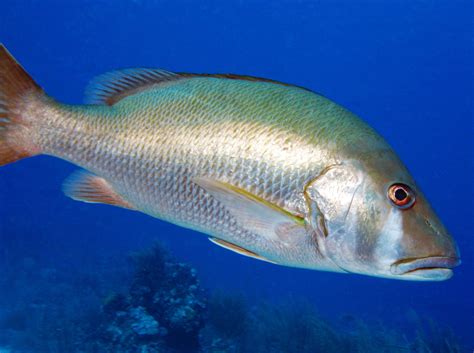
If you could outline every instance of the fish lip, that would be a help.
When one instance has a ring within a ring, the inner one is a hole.
[[[436,274],[443,274],[450,277],[452,273],[451,269],[459,265],[461,261],[459,257],[440,256],[428,256],[430,257],[416,258],[408,258],[399,260],[393,263],[390,269],[392,274],[399,275],[417,275],[419,274],[424,277],[429,273]]]

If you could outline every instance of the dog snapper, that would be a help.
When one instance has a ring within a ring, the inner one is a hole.
[[[214,243],[243,255],[286,266],[413,280],[443,280],[452,276],[452,268],[460,262],[456,245],[393,150],[374,130],[353,114],[331,101],[306,89],[265,79],[233,75],[205,75],[174,73],[156,69],[129,69],[112,72],[96,78],[87,90],[88,104],[79,106],[61,104],[46,95],[2,45],[0,49],[0,166],[27,157],[42,154],[58,157],[80,166],[83,170],[74,174],[64,184],[64,192],[75,200],[113,205],[141,212],[207,234]]]

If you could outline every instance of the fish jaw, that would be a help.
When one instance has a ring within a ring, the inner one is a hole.
[[[453,273],[452,268],[460,265],[461,261],[459,257],[435,256],[429,257],[409,259],[404,259],[397,261],[391,265],[391,274],[402,276],[401,279],[417,280],[424,281],[440,281],[450,279]]]

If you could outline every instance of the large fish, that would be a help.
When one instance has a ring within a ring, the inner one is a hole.
[[[87,91],[88,105],[74,106],[59,103],[46,95],[2,45],[0,49],[0,165],[38,154],[52,155],[71,162],[85,169],[66,181],[64,188],[66,194],[76,200],[114,205],[144,213],[207,234],[214,243],[244,255],[282,265],[319,270],[356,273],[374,276],[414,280],[445,280],[453,274],[451,268],[460,263],[457,247],[404,166],[392,149],[372,128],[350,112],[324,97],[306,89],[270,80],[238,75],[206,75],[174,73],[157,69],[129,69],[108,73],[94,80]]]

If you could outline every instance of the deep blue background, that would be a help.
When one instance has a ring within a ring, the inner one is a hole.
[[[202,235],[132,212],[106,206],[82,204],[63,197],[60,188],[62,182],[76,167],[51,157],[32,158],[0,169],[0,250],[21,257],[42,255],[44,261],[63,266],[74,264],[92,268],[98,258],[149,245],[156,238],[161,239],[179,258],[196,266],[206,287],[241,290],[251,298],[281,298],[291,295],[311,300],[328,318],[348,312],[363,317],[379,317],[388,322],[402,322],[411,309],[449,324],[472,345],[474,328],[473,208],[474,30],[472,1],[350,1],[194,1],[51,1],[1,0],[0,5],[0,39],[49,94],[64,102],[81,103],[83,88],[93,76],[120,67],[146,66],[193,72],[228,72],[260,76],[297,84],[322,93],[364,118],[388,140],[406,163],[459,245],[463,261],[451,280],[439,283],[406,282],[292,269],[267,264],[241,257],[213,245]]]

